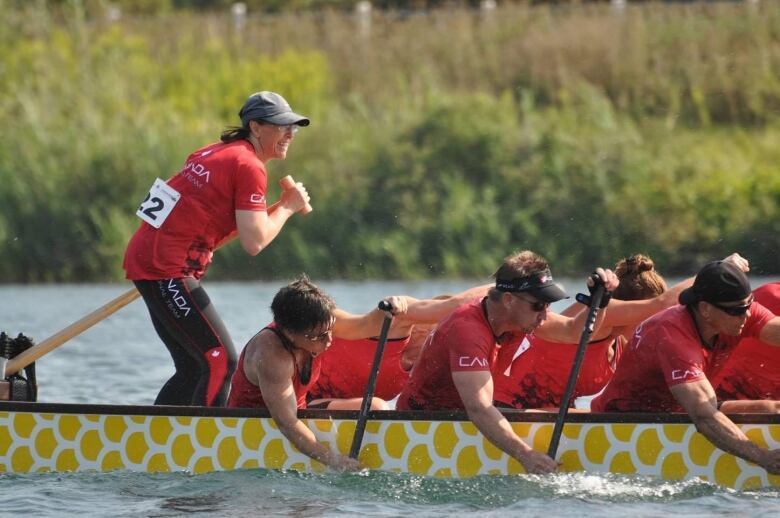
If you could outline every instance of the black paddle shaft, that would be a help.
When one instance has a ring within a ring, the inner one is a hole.
[[[361,406],[349,455],[351,458],[356,459],[360,450],[368,418],[368,414],[375,389],[379,368],[393,317],[390,313],[384,318],[371,369],[365,392]],[[392,308],[388,301],[383,300],[378,303],[379,309],[389,312]]]
[[[599,307],[605,291],[604,282],[596,281],[596,285],[592,295],[584,327],[580,339],[572,367],[564,393],[554,428],[550,444],[548,451],[548,455],[554,460],[556,456],[565,419],[567,415],[569,406],[576,384],[591,333],[592,333]]]

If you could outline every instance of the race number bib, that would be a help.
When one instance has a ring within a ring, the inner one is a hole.
[[[157,178],[136,213],[136,215],[149,224],[158,229],[167,218],[181,197],[180,193],[178,192],[161,179]]]

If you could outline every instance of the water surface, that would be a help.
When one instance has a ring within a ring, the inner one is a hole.
[[[49,473],[0,476],[0,517],[25,513],[34,516],[180,516],[194,514],[221,516],[417,516],[446,517],[477,514],[487,517],[512,515],[582,517],[664,516],[674,513],[688,517],[721,515],[744,516],[780,516],[780,493],[775,489],[737,492],[700,481],[668,482],[645,477],[584,474],[500,477],[486,476],[457,480],[378,472],[355,474],[303,474],[291,471],[241,470],[200,475],[181,473],[149,474],[124,472],[102,473]],[[39,400],[49,402],[128,404],[151,404],[159,389],[173,371],[168,353],[152,329],[144,304],[139,299],[37,361]],[[0,329],[13,334],[23,332],[40,342],[128,289],[130,285],[67,285],[23,286],[0,286]],[[203,283],[223,318],[238,349],[270,320],[269,302],[282,283],[207,283]],[[370,310],[385,295],[402,294],[425,297],[464,290],[479,281],[426,281],[422,282],[330,282],[321,284],[345,310],[358,313]],[[570,292],[584,289],[579,282],[563,280]],[[753,279],[755,286],[774,279]],[[567,304],[558,302],[553,308],[560,310]]]

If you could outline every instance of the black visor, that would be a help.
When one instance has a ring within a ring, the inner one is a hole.
[[[503,292],[525,292],[530,294],[541,301],[550,303],[569,297],[563,288],[560,284],[555,283],[550,270],[547,270],[527,276],[510,279],[496,279],[496,289]]]

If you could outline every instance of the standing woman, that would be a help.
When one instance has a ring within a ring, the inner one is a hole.
[[[264,91],[251,95],[240,110],[241,126],[228,128],[222,133],[220,141],[197,150],[188,157],[182,170],[166,183],[157,179],[136,214],[144,221],[128,243],[123,264],[127,278],[133,281],[148,307],[154,327],[172,356],[176,372],[165,384],[154,402],[158,405],[186,405],[221,406],[225,404],[231,377],[236,365],[236,354],[230,336],[200,282],[215,250],[237,236],[245,251],[253,257],[270,244],[290,217],[308,204],[309,196],[302,184],[298,183],[284,190],[279,201],[268,208],[266,202],[267,174],[265,164],[271,159],[284,159],[298,127],[310,125],[309,119],[292,111],[286,100],[276,93]]]

